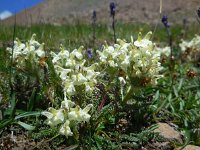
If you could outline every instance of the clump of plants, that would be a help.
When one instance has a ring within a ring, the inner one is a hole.
[[[16,38],[12,48],[7,48],[7,52],[13,60],[11,65],[10,78],[3,77],[7,79],[12,88],[5,104],[0,127],[2,130],[2,134],[9,132],[9,127],[18,128],[17,124],[29,130],[28,135],[37,141],[43,139],[47,138],[46,143],[52,142],[50,146],[53,149],[60,145],[64,144],[70,149],[74,149],[78,147],[85,149],[119,149],[128,148],[137,149],[145,145],[149,142],[159,140],[159,136],[152,131],[157,128],[156,121],[170,121],[178,125],[185,135],[190,135],[190,139],[194,141],[200,137],[195,131],[199,128],[199,105],[198,75],[199,73],[192,64],[188,65],[178,61],[178,54],[173,60],[175,64],[173,71],[168,69],[170,64],[171,59],[166,59],[167,63],[163,64],[163,57],[167,58],[171,56],[172,51],[171,47],[159,48],[151,40],[152,32],[148,32],[144,37],[140,33],[135,41],[132,36],[129,41],[118,39],[114,45],[104,44],[101,50],[90,51],[90,55],[95,62],[88,58],[88,51],[82,46],[77,49],[71,50],[67,50],[62,44],[58,52],[54,51],[47,51],[44,45],[35,40],[35,34],[30,40],[25,43]],[[5,93],[6,90],[2,88],[0,92]],[[180,44],[183,50],[184,43]],[[183,64],[180,68],[179,63]]]

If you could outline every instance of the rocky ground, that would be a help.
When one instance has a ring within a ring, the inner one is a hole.
[[[161,139],[160,141],[151,141],[139,149],[140,150],[200,150],[200,147],[198,146],[190,145],[180,146],[179,148],[175,147],[175,143],[180,145],[184,145],[184,142],[183,135],[179,132],[177,130],[174,126],[166,123],[160,123],[162,122],[158,123],[158,128],[153,131],[157,133],[160,135]],[[25,132],[22,134],[14,135],[13,133],[9,134],[6,136],[0,138],[0,150],[21,150],[32,149],[30,150],[36,149],[40,149],[41,145],[46,146],[51,143],[51,139],[49,140],[44,140],[37,142],[34,141],[29,138],[28,137]],[[63,144],[56,149],[61,150],[66,150],[66,148]]]

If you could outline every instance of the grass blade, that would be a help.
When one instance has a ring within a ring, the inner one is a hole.
[[[23,122],[19,121],[16,123],[18,124],[24,128],[28,130],[34,130],[35,128],[35,126],[29,125]]]
[[[37,116],[41,115],[41,112],[35,112],[37,111],[33,112],[26,112],[15,117],[15,120],[26,117],[33,116]]]

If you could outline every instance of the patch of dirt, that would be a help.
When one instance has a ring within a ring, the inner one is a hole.
[[[97,22],[109,23],[111,22],[109,6],[109,3],[113,1],[116,3],[116,20],[119,22],[133,23],[138,22],[150,24],[154,24],[160,21],[160,13],[159,15],[160,7],[160,0],[99,0],[89,0],[85,1],[81,0],[45,0],[44,2],[39,4],[16,15],[17,24],[24,25],[28,25],[44,23],[48,23],[57,25],[69,23],[75,23],[80,22],[91,23],[92,10],[96,10],[97,14]],[[200,6],[200,0],[163,0],[162,13],[168,15],[170,23],[182,23],[185,18],[190,24],[196,22],[196,11]],[[11,17],[1,22],[4,24],[14,24],[14,17]]]
[[[29,139],[28,138],[25,134],[13,135],[13,133],[12,133],[10,134],[9,134],[6,136],[0,138],[0,150],[23,150],[21,149],[25,150],[35,146],[37,144],[33,141],[32,141]]]

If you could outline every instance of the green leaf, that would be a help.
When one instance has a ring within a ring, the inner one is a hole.
[[[25,117],[32,116],[37,116],[41,115],[41,112],[38,112],[35,111],[31,112],[26,112],[15,117],[15,120]]]
[[[176,97],[178,97],[178,91],[175,86],[173,86],[173,90]]]
[[[179,103],[180,107],[179,110],[182,111],[185,105],[185,103],[182,99]]]
[[[135,148],[136,149],[137,148],[138,150],[139,145],[135,142],[123,142],[122,141],[121,146],[131,148]]]
[[[96,131],[101,130],[105,128],[105,126],[103,122],[100,122],[97,127],[96,130]]]
[[[98,150],[103,150],[102,145],[103,145],[103,141],[102,137],[101,137],[97,135],[95,135],[94,138],[95,138],[95,142],[97,146]]]
[[[188,127],[188,120],[187,116],[184,120],[184,123],[185,127]]]
[[[17,114],[21,114],[27,112],[21,109],[17,109],[17,107],[15,113]]]
[[[65,149],[63,150],[73,150],[77,148],[78,146],[78,144],[73,145],[69,146]]]
[[[166,104],[168,100],[167,97],[161,104],[158,108],[156,112],[157,113],[164,107],[165,107]]]
[[[156,112],[157,108],[158,109],[157,105],[150,105],[149,108],[152,112]]]
[[[152,32],[148,32],[145,36],[144,39],[145,39],[149,40],[152,36]]]
[[[10,106],[5,110],[3,114],[4,116],[8,115],[12,118],[14,116],[15,112],[16,101],[15,98],[15,94],[14,92],[11,96],[10,101]]]
[[[12,118],[9,119],[5,119],[1,121],[0,122],[0,129],[4,128],[5,127],[14,121],[13,120]]]
[[[200,85],[188,85],[190,86],[186,86],[185,89],[186,90],[188,90],[194,88],[200,87]]]
[[[175,107],[174,109],[173,105],[170,104],[170,107],[172,111],[172,113],[175,113]]]
[[[34,105],[35,97],[36,93],[37,95],[35,87],[33,90],[30,98],[27,106],[27,111],[32,111]]]
[[[172,98],[172,93],[170,93],[167,98],[168,103],[165,105],[166,110],[171,104]]]
[[[158,90],[155,95],[154,98],[155,101],[158,100],[158,99],[160,95],[160,94],[159,90]]]
[[[121,135],[121,138],[127,141],[132,142],[138,142],[139,140],[137,136],[138,135],[132,134],[130,132],[130,135],[126,135],[126,134]]]
[[[29,125],[23,122],[19,121],[16,123],[18,124],[24,128],[28,130],[34,130],[35,128],[35,126]]]
[[[181,90],[183,83],[184,80],[182,79],[184,78],[180,79],[179,85],[177,89],[179,93],[180,89]]]
[[[168,102],[172,103],[171,102],[172,98],[172,94],[170,93],[168,97]]]
[[[185,144],[183,145],[187,145],[191,140],[191,130],[190,130],[186,128],[183,130],[183,132],[185,139]]]
[[[10,108],[11,112],[10,110],[10,116],[13,117],[14,116],[16,103],[15,97],[15,93],[14,92],[11,96],[10,103],[11,107]]]
[[[152,132],[160,126],[158,124],[154,124],[152,125],[147,129]]]

